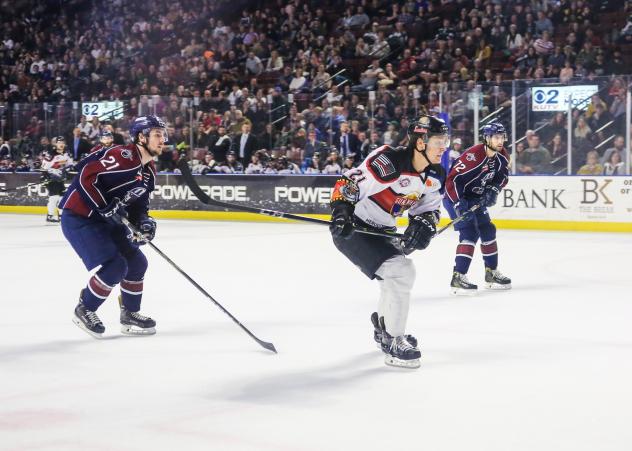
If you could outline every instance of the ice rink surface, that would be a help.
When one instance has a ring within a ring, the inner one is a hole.
[[[157,319],[157,336],[129,337],[120,335],[115,294],[98,311],[106,327],[106,340],[93,339],[70,322],[78,293],[87,281],[87,273],[56,225],[45,225],[42,216],[0,215],[0,450],[268,450],[272,451],[343,450],[530,450],[632,450],[632,240],[630,235],[499,230],[500,269],[514,280],[512,292],[481,292],[474,298],[451,298],[448,288],[457,236],[452,230],[436,238],[427,250],[412,255],[418,271],[407,329],[421,340],[422,359],[419,371],[387,367],[373,342],[369,316],[376,307],[378,288],[336,251],[326,228],[311,225],[178,221],[160,220],[155,243],[258,336],[277,345],[278,356],[259,347],[151,249],[144,248],[151,264],[146,279],[142,312]],[[478,248],[469,278],[482,283],[483,267]]]

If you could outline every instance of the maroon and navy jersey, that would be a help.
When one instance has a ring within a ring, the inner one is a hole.
[[[77,173],[60,204],[62,208],[67,209],[80,216],[91,217],[96,210],[104,208],[115,197],[123,199],[128,191],[134,188],[143,187],[147,189],[146,193],[127,209],[131,217],[148,213],[149,195],[154,188],[155,182],[155,171],[153,162],[142,165],[140,152],[135,144],[103,148],[88,155],[76,166]]]
[[[487,157],[484,144],[480,144],[472,147],[455,160],[447,177],[446,184],[446,196],[452,203],[456,203],[463,198],[471,199],[481,197],[487,185],[494,185],[501,189],[507,184],[509,171],[509,158],[505,149],[495,153],[492,157]]]

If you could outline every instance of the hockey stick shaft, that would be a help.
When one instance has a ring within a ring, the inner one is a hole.
[[[479,203],[470,208],[467,213],[456,218],[437,231],[436,235],[434,236],[437,236],[449,228],[455,225],[464,220],[464,219],[468,213],[474,213],[477,209],[481,208],[480,207]]]
[[[327,220],[315,218],[272,210],[235,204],[214,200],[204,192],[194,179],[187,164],[186,160],[181,159],[178,164],[181,172],[188,186],[196,197],[204,204],[230,209],[238,210],[268,216],[313,223],[328,226],[332,223]],[[366,234],[391,238],[402,238],[403,234],[382,232],[380,231],[361,228],[354,228],[355,232]]]
[[[12,188],[2,188],[3,191],[17,191],[17,190],[29,188],[34,186],[38,186],[43,184],[47,182],[45,181],[41,181],[43,182],[37,182],[31,183],[24,185],[19,186]]]
[[[266,342],[258,338],[217,301],[202,287],[182,269],[153,243],[144,239],[144,238],[137,228],[130,223],[126,218],[122,218],[124,223],[138,239],[143,241],[151,247],[156,252],[203,294],[211,301],[236,324],[262,347],[275,353],[277,353],[275,346],[271,342]]]

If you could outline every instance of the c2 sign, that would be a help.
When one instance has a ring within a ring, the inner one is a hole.
[[[598,92],[598,85],[578,85],[576,86],[536,87],[531,88],[532,106],[532,111],[567,111],[571,100],[573,108],[577,108],[584,111],[590,103],[590,97],[594,94]]]

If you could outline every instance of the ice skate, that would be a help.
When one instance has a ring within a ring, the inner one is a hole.
[[[80,300],[74,311],[73,323],[90,335],[95,338],[100,339],[105,330],[105,328],[95,311],[88,310]]]
[[[51,223],[59,223],[60,221],[59,217],[55,217],[54,215],[46,215],[46,222]]]
[[[378,349],[382,349],[382,343],[383,331],[379,323],[378,316],[378,312],[373,312],[371,316],[371,321],[374,327],[374,340],[378,348]],[[411,335],[405,335],[406,338],[411,345],[416,347],[418,343],[417,339]]]
[[[476,294],[478,287],[467,279],[467,276],[456,271],[454,271],[451,283],[451,294],[459,296],[472,296]]]
[[[420,360],[421,354],[418,348],[410,343],[409,342],[404,335],[396,337],[392,337],[385,332],[382,343],[382,349],[385,354],[385,364],[392,366],[412,369],[416,369],[420,367]]]
[[[491,290],[508,290],[512,288],[511,283],[511,279],[505,276],[498,270],[489,268],[485,268],[485,288]]]
[[[120,313],[121,333],[128,335],[134,335],[138,336],[145,335],[152,335],[156,333],[155,327],[156,323],[152,318],[142,315],[137,312],[131,312],[124,307],[119,299],[121,311]]]

